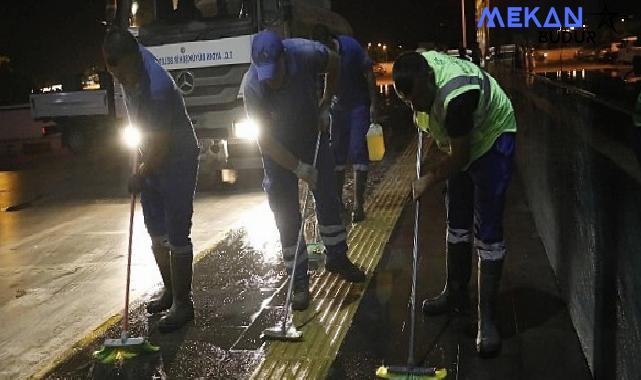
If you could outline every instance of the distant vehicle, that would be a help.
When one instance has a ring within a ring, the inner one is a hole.
[[[542,63],[546,61],[548,56],[548,52],[545,51],[535,50],[532,54],[535,61],[535,62],[540,63]]]
[[[596,50],[596,57],[598,61],[603,62],[611,62],[615,60],[617,55],[617,53],[612,51],[610,47],[602,47]]]
[[[623,63],[632,63],[635,56],[641,56],[641,47],[635,45],[637,38],[636,36],[632,36],[623,39],[620,43],[613,44],[614,48],[616,52],[616,61]]]
[[[583,47],[578,50],[576,54],[576,58],[583,61],[592,61],[596,60],[598,56],[598,52],[596,48],[591,48]]]
[[[35,121],[54,122],[45,128],[45,134],[61,132],[63,144],[73,152],[78,153],[84,152],[96,134],[107,128],[112,128],[123,115],[122,95],[119,84],[114,87],[110,74],[100,73],[100,84],[91,86],[91,89],[72,91],[63,87],[61,91],[30,95],[30,105],[32,117]]]
[[[503,59],[512,59],[516,53],[516,45],[514,44],[504,44],[506,45],[502,45],[499,47],[498,58]]]

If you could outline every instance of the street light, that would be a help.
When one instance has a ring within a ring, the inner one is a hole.
[[[383,45],[379,42],[378,45],[379,48]]]

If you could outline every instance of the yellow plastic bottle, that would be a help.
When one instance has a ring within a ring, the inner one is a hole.
[[[367,135],[367,141],[369,153],[369,161],[380,161],[384,158],[385,150],[384,139],[382,126],[380,124],[372,123],[369,128]]]

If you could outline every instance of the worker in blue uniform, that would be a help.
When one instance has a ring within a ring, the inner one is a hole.
[[[368,174],[369,162],[369,156],[366,138],[370,123],[377,121],[376,108],[376,82],[373,70],[373,63],[358,41],[348,35],[332,36],[325,25],[319,25],[314,28],[312,39],[322,43],[340,56],[341,62],[340,77],[332,106],[331,143],[336,165],[336,191],[342,203],[342,197],[346,170],[348,161],[352,165],[354,182],[354,191],[352,221],[357,223],[365,219],[364,206],[364,198]]]
[[[322,133],[316,167],[312,166],[319,128],[326,128],[327,120],[319,122],[322,109],[327,109],[336,84],[339,68],[339,57],[318,42],[302,39],[282,39],[273,31],[262,31],[256,35],[252,43],[252,63],[245,79],[244,90],[244,102],[248,116],[261,126],[258,140],[262,155],[265,175],[264,186],[280,234],[283,257],[289,274],[294,276],[292,307],[296,310],[305,310],[309,304],[308,258],[305,244],[300,244],[297,262],[294,261],[298,233],[302,222],[299,203],[298,179],[305,181],[313,191],[320,234],[327,251],[326,270],[338,274],[348,281],[361,282],[365,280],[365,274],[347,258],[346,230],[340,219],[339,201],[335,192],[334,163],[331,154],[326,133]],[[318,101],[317,79],[320,73],[328,73],[323,99]]]
[[[169,332],[179,328],[195,318],[191,293],[193,249],[190,237],[193,209],[193,203],[198,167],[198,145],[192,124],[186,112],[182,95],[167,71],[160,66],[151,52],[138,44],[136,40],[127,30],[112,29],[107,32],[103,44],[103,53],[107,68],[123,86],[126,104],[130,119],[142,132],[143,138],[139,153],[139,165],[129,181],[129,192],[140,194],[146,228],[151,236],[153,253],[164,283],[164,289],[161,296],[147,305],[147,310],[153,314],[169,310],[160,320],[158,325],[160,332]]]

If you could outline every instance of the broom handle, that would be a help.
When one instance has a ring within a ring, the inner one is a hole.
[[[415,340],[415,312],[416,298],[417,276],[419,242],[419,239],[418,241],[420,205],[419,198],[415,202],[414,235],[413,248],[412,257],[413,255],[412,267],[412,278],[410,307],[411,305],[410,326],[408,357],[408,366],[411,367],[415,366],[414,350]],[[422,154],[423,136],[420,130],[418,132],[418,142],[416,162],[416,179],[420,178]]]
[[[125,340],[128,338],[129,318],[130,283],[131,275],[132,247],[134,218],[136,202],[136,194],[132,192],[130,200],[130,215],[129,220],[128,243],[127,271],[126,278],[125,306],[122,327],[122,339]],[[137,172],[138,160],[138,151],[134,149],[133,168],[132,172],[135,174]]]
[[[289,312],[293,287],[295,273],[298,257],[298,252],[303,239],[304,231],[304,217],[310,192],[309,185],[306,185],[304,195],[303,210],[301,216],[301,224],[299,230],[294,258],[290,280],[288,287],[288,289],[285,307],[285,314],[282,323],[282,332],[286,332],[286,327],[289,316]],[[321,138],[321,133],[319,130],[317,137],[313,161],[312,167],[316,168],[317,161]]]

